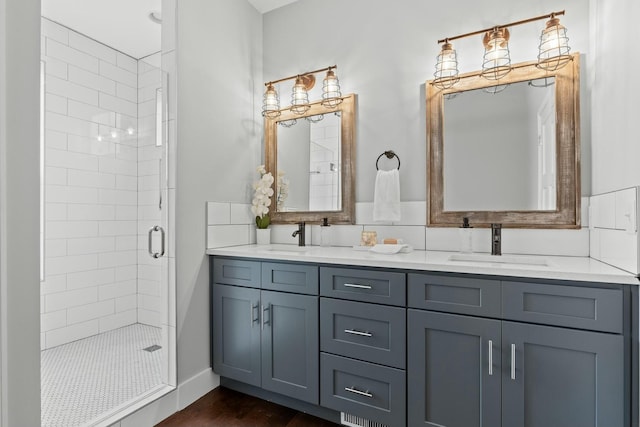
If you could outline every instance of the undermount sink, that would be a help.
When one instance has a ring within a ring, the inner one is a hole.
[[[478,254],[453,254],[447,260],[451,262],[470,263],[476,263],[506,265],[522,265],[544,267],[548,267],[549,263],[547,259],[542,257],[534,257],[513,255],[509,256],[500,255]]]
[[[304,253],[308,251],[308,248],[305,246],[295,246],[291,245],[291,246],[284,245],[282,246],[271,246],[265,249],[268,251],[275,252],[299,253]]]

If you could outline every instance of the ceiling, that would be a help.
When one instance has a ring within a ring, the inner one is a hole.
[[[160,51],[161,45],[161,26],[151,21],[148,17],[149,13],[153,11],[161,12],[161,0],[42,0],[42,16],[61,24],[137,59]],[[262,2],[266,0],[253,0]]]
[[[126,54],[138,59],[157,52],[161,50],[161,27],[148,18],[149,13],[153,11],[161,11],[161,0],[42,0],[42,15],[47,18],[74,30]],[[263,14],[298,0],[248,0],[259,12]]]
[[[293,3],[298,0],[248,0],[259,12],[263,14],[288,4]]]

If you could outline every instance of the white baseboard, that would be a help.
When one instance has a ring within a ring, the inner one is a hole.
[[[119,422],[112,425],[111,427],[151,427],[178,411],[183,409],[210,391],[218,387],[220,383],[220,378],[209,367],[207,369],[180,383],[176,389],[159,399],[151,403],[123,419]]]
[[[178,394],[177,402],[178,406],[178,410],[182,410],[210,391],[216,388],[220,385],[220,377],[214,373],[212,369],[208,368],[185,381],[179,385],[177,390]]]

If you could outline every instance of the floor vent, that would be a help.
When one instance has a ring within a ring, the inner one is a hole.
[[[389,427],[385,424],[384,424],[366,419],[364,418],[341,412],[341,425],[352,427]]]
[[[158,350],[162,348],[162,347],[156,344],[155,344],[143,349],[145,351],[149,352],[153,352]]]

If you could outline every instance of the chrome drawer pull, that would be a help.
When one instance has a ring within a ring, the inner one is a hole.
[[[373,398],[373,394],[372,394],[367,391],[365,392],[358,390],[354,388],[345,387],[345,391],[352,393],[370,398]]]
[[[373,288],[369,285],[365,285],[348,283],[344,283],[345,288],[346,287],[362,289],[371,289]]]
[[[372,334],[368,332],[356,331],[358,330],[345,329],[344,332],[348,334],[358,335],[359,336],[372,337]]]
[[[492,340],[488,340],[488,362],[489,366],[488,369],[489,369],[488,373],[491,377],[493,374],[493,359],[492,350],[493,344]]]
[[[515,344],[511,344],[511,379],[514,380],[516,379],[516,346]]]

